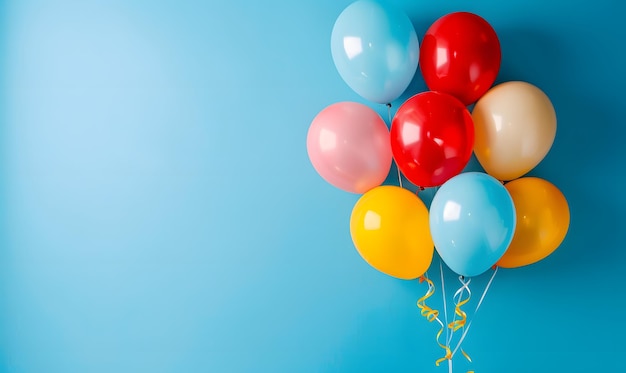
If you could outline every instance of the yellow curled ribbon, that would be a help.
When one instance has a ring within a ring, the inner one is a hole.
[[[455,332],[459,329],[464,327],[466,323],[467,319],[467,314],[460,308],[464,305],[469,302],[470,298],[469,297],[467,298],[462,300],[458,303],[455,304],[455,314],[461,318],[457,320],[454,320],[448,324],[448,328],[452,329],[453,332]]]
[[[425,295],[418,299],[417,303],[417,307],[421,310],[421,315],[425,317],[429,322],[435,321],[438,318],[439,312],[426,305],[425,301],[434,294],[435,290],[434,291],[434,286],[433,281],[422,275],[419,279],[420,284],[425,281],[428,285],[428,289]]]
[[[426,282],[428,285],[428,289],[425,295],[419,299],[418,298],[417,305],[421,311],[421,315],[425,317],[429,322],[437,321],[441,326],[440,330],[436,333],[436,341],[439,346],[446,351],[446,357],[442,359],[437,360],[436,365],[439,366],[440,362],[447,359],[451,359],[452,353],[449,347],[445,345],[440,342],[440,338],[442,334],[445,329],[444,323],[438,318],[439,314],[439,311],[433,309],[427,305],[426,305],[425,301],[434,294],[435,290],[434,283],[427,277],[423,275],[419,279],[419,283]]]
[[[437,337],[437,342],[441,348],[445,349],[446,352],[444,357],[437,359],[435,363],[437,367],[438,366],[444,361],[453,359],[452,358],[452,353],[449,347],[440,343],[439,338],[442,333],[443,329],[438,332]]]
[[[448,324],[448,328],[452,330],[452,334],[453,333],[466,326],[467,320],[467,315],[465,311],[460,308],[468,303],[471,298],[471,291],[469,286],[471,279],[466,280],[463,276],[458,277],[462,285],[461,286],[454,295],[452,299],[455,299],[455,319],[457,315],[460,319],[454,320]],[[466,359],[470,362],[472,361],[469,355],[461,348],[461,352]],[[467,292],[467,296],[465,299],[464,296],[465,292]]]

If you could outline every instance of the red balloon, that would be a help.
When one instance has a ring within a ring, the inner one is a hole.
[[[467,105],[477,101],[493,84],[498,74],[501,62],[501,50],[499,41],[496,33],[489,23],[479,16],[468,12],[457,12],[443,16],[432,24],[424,36],[420,50],[419,64],[425,81],[430,90],[443,92],[453,95]]]
[[[420,93],[412,97],[400,106],[393,119],[390,132],[392,153],[397,165],[406,178],[414,184],[421,187],[429,187],[441,185],[452,177],[460,173],[468,163],[471,156],[474,143],[474,127],[471,115],[465,105],[453,96],[444,93],[428,91]]]

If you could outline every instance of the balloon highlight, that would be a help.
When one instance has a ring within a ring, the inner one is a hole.
[[[367,192],[358,200],[353,209],[350,220],[350,232],[355,247],[366,262],[376,269],[388,275],[402,279],[416,279],[423,275],[430,265],[434,251],[433,241],[429,230],[428,211],[425,205],[416,195],[405,189],[394,186],[379,186]]]
[[[360,0],[349,5],[339,16],[334,25],[331,36],[331,50],[334,63],[341,77],[351,89],[369,101],[386,104],[398,98],[406,89],[412,80],[417,68],[419,57],[419,42],[414,28],[409,18],[401,10],[370,0]]]
[[[390,133],[391,145],[393,156],[399,168],[409,181],[418,186],[423,187],[439,186],[452,177],[460,173],[467,164],[471,156],[474,143],[474,128],[470,113],[462,103],[454,97],[444,93],[434,92],[423,92],[412,97],[401,105],[393,119]]]
[[[370,108],[362,104],[350,102],[341,102],[329,106],[320,112],[311,123],[307,136],[307,150],[309,158],[315,169],[327,182],[336,187],[348,192],[360,194],[383,183],[390,169],[392,157],[388,129],[382,118]]]
[[[514,268],[533,264],[547,257],[558,248],[565,238],[567,233],[570,221],[569,207],[566,198],[558,188],[548,181],[534,177],[524,177],[508,183],[504,185],[511,195],[516,209],[517,225],[512,242],[502,258],[498,261],[497,265],[506,268]]]
[[[444,262],[457,274],[468,277],[480,275],[494,265],[504,254],[512,240],[516,223],[515,208],[510,194],[500,182],[487,174],[476,172],[467,172],[454,177],[445,183],[434,196],[430,209],[430,227],[435,247]]]
[[[556,135],[556,113],[550,100],[543,91],[528,82],[514,81],[500,84],[489,90],[476,104],[472,113],[476,135],[474,151],[479,162],[485,171],[499,180],[508,181],[522,176],[539,164],[550,150]]]
[[[431,25],[425,34],[421,48],[419,61],[424,79],[430,90],[448,93],[456,97],[465,105],[469,105],[481,97],[493,84],[499,71],[501,62],[501,50],[499,40],[495,31],[488,22],[479,16],[468,12],[456,12],[443,16]]]

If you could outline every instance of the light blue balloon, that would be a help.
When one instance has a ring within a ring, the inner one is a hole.
[[[390,103],[404,92],[412,80],[417,68],[419,57],[419,48],[418,39],[412,23],[405,13],[388,5],[383,6],[375,1],[367,0],[359,0],[348,6],[339,16],[335,22],[331,37],[331,50],[334,63],[340,75],[350,88],[366,99],[378,103]]]
[[[455,176],[442,185],[435,195],[430,208],[430,228],[436,249],[443,261],[456,273],[467,277],[476,276],[484,272],[497,263],[511,243],[516,225],[516,219],[514,203],[509,193],[501,183],[493,177],[481,172],[467,172]]]

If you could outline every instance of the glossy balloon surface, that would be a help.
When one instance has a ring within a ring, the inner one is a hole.
[[[410,182],[421,187],[428,187],[440,185],[463,170],[471,157],[474,141],[474,128],[470,113],[460,101],[447,94],[435,92],[423,92],[412,97],[399,108],[392,121],[390,137],[393,156],[402,172]]]
[[[394,186],[379,186],[365,193],[356,203],[351,214],[350,225],[351,237],[356,248],[365,261],[378,270],[388,275],[402,279],[415,279],[422,275],[430,265],[434,251],[433,243],[429,228],[428,211],[425,205],[416,195],[405,189]]]
[[[377,2],[368,0],[359,0],[349,5],[339,16],[334,25],[331,36],[331,50],[334,63],[342,79],[357,93],[368,100],[379,103],[390,103],[404,92],[412,80],[417,68],[419,57],[419,45],[417,36],[412,23],[405,13],[389,4],[383,5]]]
[[[501,50],[499,40],[495,31],[489,23],[478,15],[466,12],[457,12],[443,16],[432,24],[425,34],[420,51],[420,68],[425,81],[430,90],[448,93],[456,97],[466,105],[473,103],[485,93],[493,84],[499,72],[501,61]]]
[[[513,201],[507,190],[499,181],[484,173],[474,172],[467,172],[450,179],[436,193],[430,208],[430,228],[436,249],[444,262],[457,274],[469,277],[479,275],[489,269],[503,256],[511,241],[515,230],[516,218]]]
[[[389,137],[389,131],[384,121],[374,110],[363,104],[351,102],[340,102],[329,106],[321,111],[312,121],[307,136],[307,150],[309,158],[315,169],[328,183],[345,191],[359,194],[381,184],[385,179],[390,169],[392,158]]]
[[[474,150],[476,157],[487,173],[503,181],[512,180],[524,175],[540,163],[550,150],[556,136],[557,122],[555,110],[548,96],[537,87],[529,83],[518,81],[512,81],[499,84],[487,92],[476,104],[472,112],[476,136]]]
[[[533,264],[545,258],[554,252],[565,239],[570,224],[570,215],[568,203],[562,192],[550,182],[536,177],[524,177],[510,182],[505,185],[512,197],[516,210],[517,224],[513,240],[504,255],[498,262],[499,267],[512,268]]]

